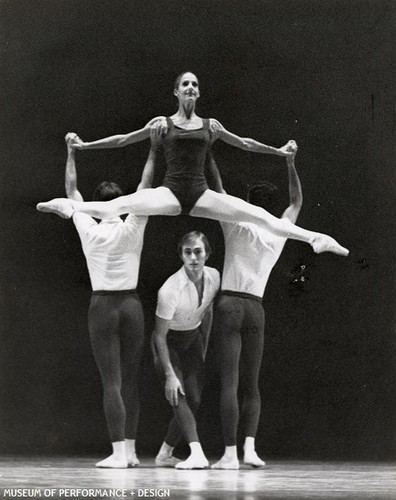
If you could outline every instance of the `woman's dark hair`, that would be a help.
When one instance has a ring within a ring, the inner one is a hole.
[[[106,181],[104,181],[97,186],[93,194],[93,201],[109,201],[123,195],[123,193],[121,189],[117,183]]]
[[[197,76],[194,72],[190,71],[184,71],[184,72],[179,74],[176,79],[174,85],[174,90],[177,90],[179,85],[182,78],[186,73],[190,73],[196,76],[199,85],[199,80]]]
[[[183,245],[184,246],[193,242],[198,239],[200,239],[204,245],[207,256],[209,256],[212,252],[212,250],[208,240],[205,234],[201,232],[197,231],[191,231],[183,236],[180,240],[178,244],[178,249],[177,249],[179,257],[180,256],[182,256]]]
[[[279,202],[278,187],[275,185],[267,181],[263,181],[258,184],[251,187],[248,191],[247,201],[251,204],[264,208],[272,214],[276,213],[279,209]]]

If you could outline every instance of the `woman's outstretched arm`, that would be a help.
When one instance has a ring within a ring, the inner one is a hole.
[[[240,137],[228,131],[216,120],[210,118],[211,126],[217,128],[217,137],[226,143],[246,151],[268,154],[272,154],[280,156],[289,156],[295,153],[295,150],[291,151],[291,143],[296,144],[294,141],[290,141],[285,145],[280,148],[277,148],[263,144],[253,139]]]
[[[116,148],[123,147],[133,143],[142,141],[149,137],[150,133],[150,127],[157,121],[163,119],[163,117],[159,116],[149,121],[144,127],[136,131],[131,132],[127,134],[119,134],[100,139],[95,141],[89,142],[83,142],[77,135],[77,139],[74,145],[75,148],[80,150],[91,149]]]

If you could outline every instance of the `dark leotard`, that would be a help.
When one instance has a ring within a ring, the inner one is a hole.
[[[208,187],[204,172],[205,166],[206,156],[210,147],[209,119],[203,119],[203,127],[199,129],[188,130],[175,126],[171,119],[167,117],[168,131],[163,140],[163,145],[167,167],[165,177],[162,185],[170,189],[178,200],[181,206],[183,214],[188,214]]]

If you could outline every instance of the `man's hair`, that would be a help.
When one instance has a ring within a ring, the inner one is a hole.
[[[120,187],[117,183],[106,181],[104,181],[98,185],[95,190],[93,194],[93,201],[109,201],[123,195],[123,193]]]
[[[180,240],[178,244],[178,255],[182,257],[183,246],[193,243],[197,239],[201,240],[204,245],[207,256],[209,256],[212,252],[212,250],[208,240],[205,234],[201,232],[197,231],[191,231],[183,236]]]
[[[255,205],[261,207],[265,209],[272,214],[276,213],[281,209],[277,186],[267,181],[264,181],[251,187],[248,191],[247,200],[250,204]]]

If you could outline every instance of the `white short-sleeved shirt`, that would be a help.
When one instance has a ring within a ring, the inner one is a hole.
[[[158,300],[157,304],[156,315],[162,319],[171,320],[170,329],[180,331],[191,330],[197,328],[201,323],[204,313],[211,304],[220,287],[220,274],[216,269],[205,266],[203,271],[204,281],[204,286],[201,306],[197,304],[199,303],[198,293],[195,285],[189,278],[183,265],[176,273],[169,277],[160,289],[158,293]]]
[[[264,229],[252,223],[232,223],[220,222],[224,234],[225,248],[225,254],[221,289],[247,293],[254,295],[258,297],[263,297],[265,289],[269,276],[283,249],[287,238],[276,236]]]
[[[140,263],[140,258],[143,244],[144,232],[149,217],[128,215],[125,221],[118,217],[102,220],[99,224],[90,216],[74,212],[73,221],[78,232],[86,259],[91,283],[93,290],[105,290],[110,291],[136,289],[137,285]]]

